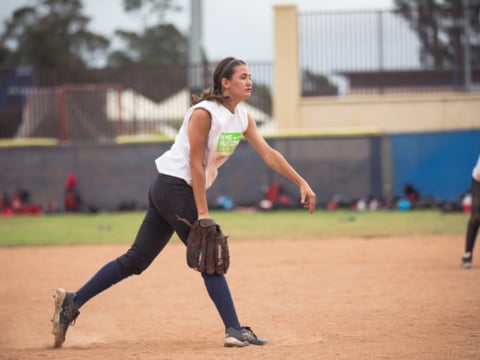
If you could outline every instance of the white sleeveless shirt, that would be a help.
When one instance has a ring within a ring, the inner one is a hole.
[[[473,169],[472,173],[472,177],[477,181],[480,182],[480,155],[479,157],[476,164]]]
[[[233,114],[226,108],[215,101],[204,100],[189,108],[185,116],[181,127],[171,148],[155,160],[156,167],[159,173],[184,179],[191,186],[192,180],[190,166],[190,149],[188,135],[188,124],[194,110],[200,108],[207,110],[211,116],[211,125],[207,139],[207,143],[205,151],[203,167],[205,172],[206,182],[206,188],[210,187],[217,176],[219,167],[230,157],[239,143],[242,135],[248,129],[248,116],[246,110],[238,104]]]

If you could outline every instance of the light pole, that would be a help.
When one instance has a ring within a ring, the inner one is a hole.
[[[203,74],[202,56],[201,52],[202,48],[202,35],[203,21],[202,0],[190,0],[190,17],[191,21],[190,25],[189,48],[188,84],[190,91],[195,93],[200,91],[204,87],[203,80],[204,79]]]

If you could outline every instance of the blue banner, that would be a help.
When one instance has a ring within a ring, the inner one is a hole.
[[[27,92],[34,84],[33,68],[29,66],[20,66],[18,67],[0,68],[0,108],[20,108],[24,105]]]

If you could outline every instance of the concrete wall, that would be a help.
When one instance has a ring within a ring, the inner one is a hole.
[[[480,94],[470,94],[430,94],[396,95],[353,97],[347,96],[341,99],[323,98],[302,98],[299,102],[299,127],[306,129],[318,129],[347,128],[351,129],[374,128],[385,133],[434,131],[445,130],[480,128]]]
[[[480,128],[480,93],[447,93],[372,95],[347,95],[339,97],[314,97],[302,98],[300,89],[299,44],[296,5],[275,5],[274,10],[275,26],[274,69],[274,115],[277,130],[286,132],[294,130],[315,131],[331,130],[337,128],[343,128],[355,131],[365,129],[376,129],[384,133],[433,131],[453,129],[469,129]]]
[[[66,177],[72,172],[78,176],[78,187],[87,207],[95,207],[101,210],[116,210],[127,204],[135,204],[136,208],[144,208],[147,203],[147,193],[149,185],[156,175],[154,160],[170,147],[171,143],[148,143],[144,144],[96,145],[85,144],[81,145],[6,147],[0,148],[0,192],[11,193],[20,189],[28,190],[31,194],[31,201],[45,207],[52,201],[62,202]],[[360,197],[367,193],[379,196],[383,193],[381,161],[379,148],[380,136],[328,137],[310,136],[296,139],[288,138],[268,139],[272,146],[278,149],[310,183],[317,193],[320,201],[327,201],[334,193],[340,193],[346,198],[351,199]],[[230,196],[236,205],[256,205],[264,198],[266,187],[274,181],[280,182],[293,199],[298,200],[299,195],[297,187],[284,178],[275,173],[264,164],[260,157],[246,141],[242,141],[232,158],[219,169],[219,177],[207,193],[209,203],[214,207],[219,196]]]
[[[156,174],[154,159],[168,148],[168,144],[157,144],[95,145],[74,145],[10,147],[0,148],[0,192],[6,192],[10,194],[18,189],[24,189],[30,192],[32,201],[45,207],[49,202],[56,201],[62,203],[65,181],[69,173],[74,172],[78,178],[78,186],[85,204],[107,210],[116,210],[121,203],[134,202],[139,206],[146,206],[148,186]]]

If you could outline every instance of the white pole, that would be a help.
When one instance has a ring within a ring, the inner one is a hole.
[[[199,64],[202,60],[201,56],[202,38],[202,22],[203,18],[202,7],[202,0],[190,0],[191,5],[190,9],[191,15],[190,39],[189,48],[189,60],[190,64]]]
[[[202,7],[202,0],[190,0],[190,16],[191,22],[190,26],[189,47],[189,58],[188,81],[189,90],[192,92],[197,93],[204,87],[203,80],[203,75],[202,56],[201,52],[202,48],[202,22],[203,18]]]

